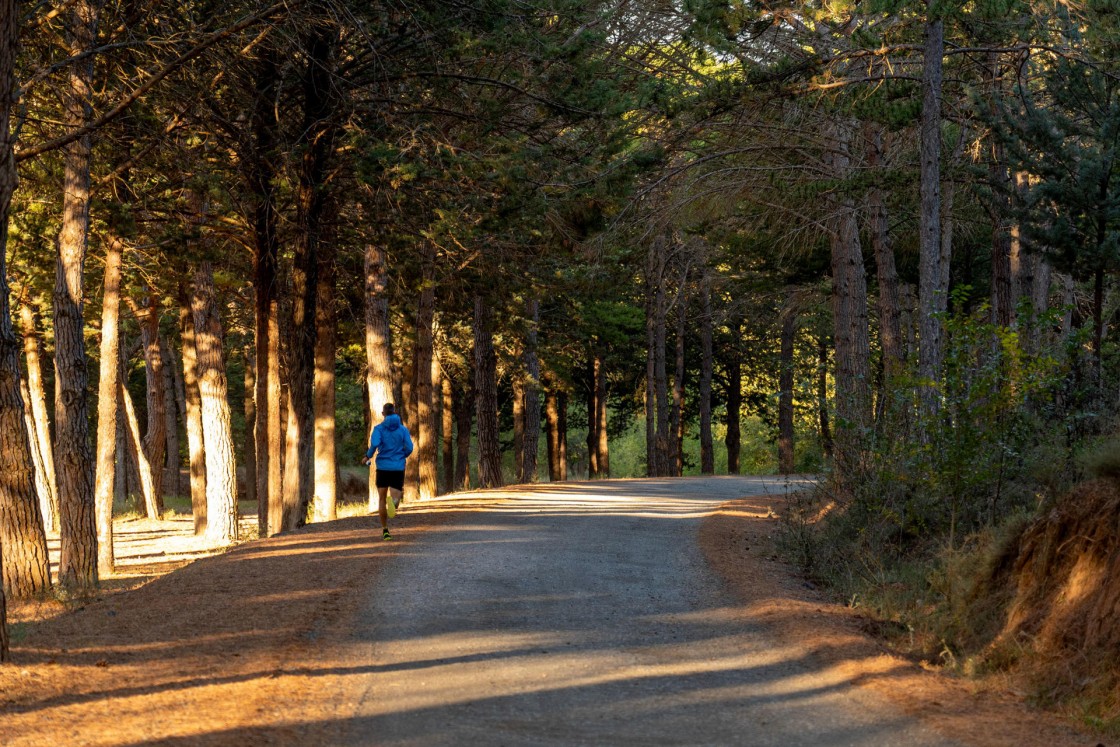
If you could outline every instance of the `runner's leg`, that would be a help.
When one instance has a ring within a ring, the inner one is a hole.
[[[389,489],[385,487],[378,487],[377,491],[379,499],[378,504],[378,511],[381,525],[384,531],[387,527],[388,520],[387,509],[387,493]]]
[[[402,490],[394,488],[389,488],[389,492],[396,506],[400,507],[399,506],[403,499],[403,494]]]

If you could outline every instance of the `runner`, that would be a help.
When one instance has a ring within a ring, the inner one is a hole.
[[[406,459],[413,451],[413,443],[408,429],[403,425],[399,416],[395,414],[395,405],[387,402],[383,408],[383,421],[374,428],[371,434],[369,447],[362,461],[362,465],[368,465],[376,452],[376,475],[375,482],[379,498],[379,516],[383,531],[383,540],[392,540],[388,525],[388,517],[393,515],[402,498]],[[393,513],[389,513],[388,498],[390,493],[393,504]]]

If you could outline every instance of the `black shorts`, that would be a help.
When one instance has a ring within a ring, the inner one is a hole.
[[[390,488],[403,491],[405,471],[401,470],[388,470],[376,469],[375,483],[377,488]]]

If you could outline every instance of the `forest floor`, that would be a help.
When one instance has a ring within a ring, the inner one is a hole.
[[[398,522],[397,541],[382,542],[370,517],[358,515],[215,553],[192,536],[189,520],[125,522],[118,530],[118,561],[122,569],[94,599],[67,605],[45,601],[12,605],[13,666],[0,667],[0,745],[216,745],[377,743],[454,744],[432,728],[463,719],[408,706],[402,693],[440,692],[459,672],[479,691],[488,687],[473,669],[504,657],[461,653],[503,627],[473,617],[461,641],[447,632],[418,633],[437,614],[453,629],[468,615],[453,595],[468,577],[501,589],[511,582],[492,576],[511,564],[493,551],[520,553],[567,543],[567,535],[532,535],[554,519],[559,527],[602,525],[610,538],[649,525],[653,511],[614,510],[592,500],[621,500],[609,491],[636,493],[644,481],[574,484],[545,503],[541,487],[525,493],[482,493],[407,508]],[[585,663],[625,652],[627,668],[656,666],[673,673],[699,664],[699,651],[729,641],[746,631],[765,654],[797,661],[792,665],[843,693],[840,700],[887,702],[923,733],[941,735],[947,745],[1096,745],[1097,740],[1064,727],[1055,717],[1029,709],[998,683],[963,682],[892,656],[867,631],[868,623],[843,606],[828,603],[776,557],[771,541],[783,495],[757,496],[726,502],[718,494],[671,516],[682,523],[657,521],[663,532],[691,526],[681,557],[694,553],[723,579],[706,599],[719,626],[708,632],[673,628],[671,646],[614,644],[610,635],[629,635],[632,617],[621,615],[616,633],[592,632],[593,647],[561,658],[510,656],[516,671],[553,676],[572,665],[586,683]],[[729,672],[674,674],[680,682],[636,674],[631,687],[657,687],[618,698],[581,685],[562,689],[627,709],[652,707],[662,716],[674,696],[689,699],[679,714],[689,714],[702,696],[721,712],[740,711],[730,693],[750,668],[738,664]],[[554,694],[519,686],[499,700],[521,715]],[[515,613],[518,627],[542,594],[516,596],[517,610],[489,607],[489,615]],[[780,689],[759,707],[819,697],[814,687],[792,694]],[[677,569],[666,568],[668,580],[680,575],[686,599],[708,590]],[[401,603],[402,589],[424,589],[436,608]],[[605,610],[586,609],[588,617],[618,617],[619,597],[604,593]],[[458,705],[485,718],[489,696]],[[661,591],[639,590],[649,604],[666,604]],[[671,631],[646,620],[643,633],[658,637]],[[514,738],[507,743],[571,743],[558,735],[554,741]],[[573,571],[580,584],[599,566]],[[510,646],[537,646],[520,633]],[[603,582],[626,575],[612,565]],[[445,579],[433,571],[450,557]],[[539,575],[514,565],[519,578]],[[389,655],[375,641],[390,638]],[[582,527],[572,533],[596,543]],[[800,680],[783,675],[781,688]],[[515,716],[499,714],[506,729]]]

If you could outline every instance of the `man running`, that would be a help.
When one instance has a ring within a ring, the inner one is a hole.
[[[362,465],[368,465],[376,451],[376,475],[375,482],[379,498],[379,516],[383,531],[383,540],[392,540],[388,525],[387,493],[391,493],[394,508],[400,503],[403,489],[406,459],[413,451],[413,443],[408,429],[403,425],[399,416],[395,414],[395,405],[387,402],[382,409],[384,420],[372,430],[368,449],[362,460]]]

